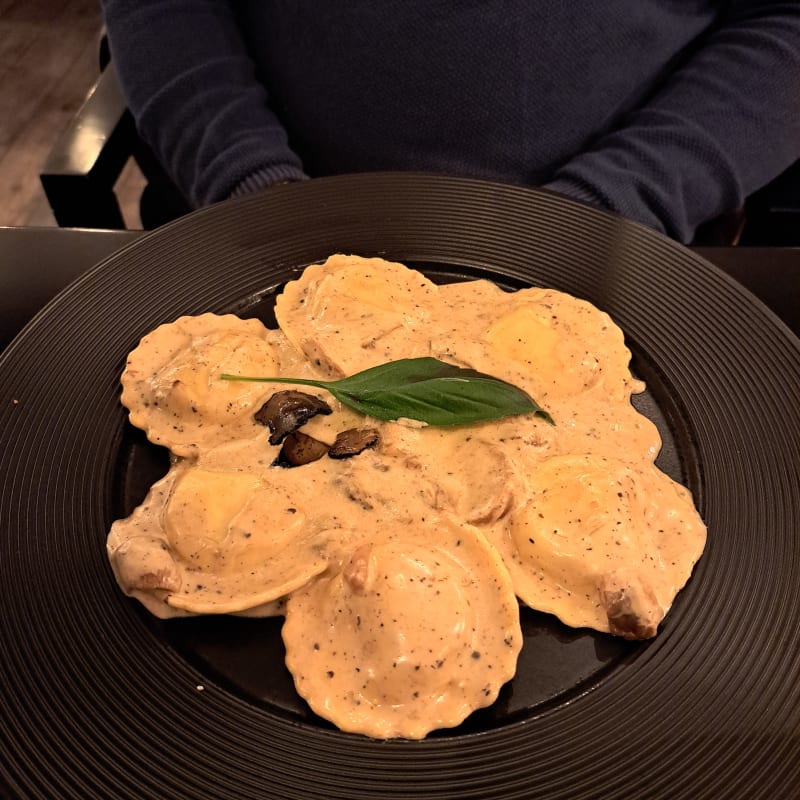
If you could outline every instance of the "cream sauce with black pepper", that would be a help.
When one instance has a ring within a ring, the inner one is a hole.
[[[184,317],[154,330],[131,352],[122,380],[122,402],[151,440],[172,450],[175,465],[131,517],[115,522],[108,537],[108,555],[120,586],[160,617],[210,613],[285,614],[286,659],[298,691],[315,711],[346,730],[381,738],[420,738],[432,729],[457,725],[472,711],[490,703],[514,672],[521,641],[517,599],[574,627],[586,626],[632,638],[652,637],[703,550],[706,531],[687,491],[658,470],[653,463],[661,444],[655,425],[632,408],[630,396],[645,387],[631,376],[624,336],[608,315],[584,301],[553,290],[533,288],[509,293],[484,280],[438,286],[399,263],[337,255],[286,285],[275,304],[279,331],[231,315]],[[308,391],[328,401],[334,413],[312,418],[301,431],[329,445],[344,429],[370,426],[380,433],[377,447],[341,461],[326,457],[290,470],[274,464],[279,450],[252,416],[273,393],[289,385],[221,381],[219,373],[331,379],[394,360],[427,355],[494,375],[525,389],[554,417],[554,426],[533,415],[447,429],[364,419],[317,388]]]

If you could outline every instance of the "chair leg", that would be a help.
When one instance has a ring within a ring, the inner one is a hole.
[[[126,226],[113,188],[94,181],[90,175],[82,176],[50,175],[40,175],[41,182],[57,223],[59,227],[71,227],[101,229],[124,229]]]

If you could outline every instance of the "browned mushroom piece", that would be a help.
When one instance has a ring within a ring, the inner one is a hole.
[[[330,406],[322,399],[313,395],[294,390],[285,390],[274,393],[269,399],[254,415],[255,421],[268,427],[270,431],[269,443],[274,445],[282,442],[286,436],[297,430],[310,419],[319,414],[328,415],[332,413]]]
[[[328,445],[310,436],[299,431],[295,431],[285,436],[280,452],[274,462],[274,466],[289,467],[301,466],[317,460],[324,456],[328,450]]]
[[[369,448],[374,447],[378,444],[380,437],[376,428],[352,428],[341,432],[337,435],[336,439],[329,449],[328,454],[331,458],[340,459],[354,456]]]

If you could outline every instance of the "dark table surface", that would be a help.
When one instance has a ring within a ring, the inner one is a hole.
[[[65,287],[84,271],[142,235],[142,231],[106,231],[54,228],[0,228],[0,349],[5,348],[30,319]],[[769,307],[796,335],[800,336],[800,248],[762,248],[712,247],[695,249],[697,253],[715,264],[742,284]]]

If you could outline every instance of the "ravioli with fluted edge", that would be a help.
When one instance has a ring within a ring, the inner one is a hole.
[[[518,603],[555,616],[571,627],[587,627],[634,640],[653,637],[704,549],[707,531],[688,490],[660,471],[654,463],[662,444],[657,430],[630,402],[645,386],[633,377],[623,333],[607,314],[585,301],[551,289],[529,288],[510,293],[485,280],[437,285],[419,272],[383,259],[335,255],[289,282],[276,299],[277,330],[227,313],[180,317],[147,334],[130,354],[120,382],[130,421],[172,454],[172,467],[129,517],[112,523],[106,548],[118,585],[159,617],[211,614],[284,615],[285,660],[298,692],[315,712],[344,730],[378,738],[422,738],[431,730],[459,725],[471,712],[492,703],[514,673],[522,644]],[[388,422],[360,415],[319,385],[397,360],[426,357],[496,377],[530,394],[550,415],[520,414],[477,423],[435,428],[405,417]],[[222,374],[275,378],[271,383],[220,379]],[[296,386],[290,379],[314,380],[314,388]]]
[[[444,517],[432,522],[429,518],[409,528],[364,539],[353,547],[347,560],[336,570],[323,574],[289,596],[283,633],[287,666],[293,675],[297,691],[319,715],[334,720],[340,729],[379,738],[421,738],[433,729],[458,725],[474,710],[494,703],[501,686],[513,677],[522,641],[518,608],[511,582],[499,556],[477,529]]]

